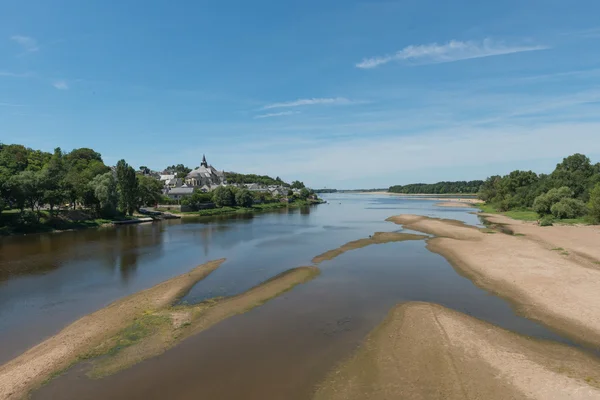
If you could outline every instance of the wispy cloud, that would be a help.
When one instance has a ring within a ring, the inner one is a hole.
[[[8,103],[4,102],[0,102],[0,107],[24,107],[24,105],[20,104]]]
[[[259,119],[276,117],[293,115],[295,114],[299,114],[299,112],[297,111],[284,111],[286,112],[273,113],[269,113],[255,116],[254,119]]]
[[[466,42],[453,40],[445,44],[439,44],[435,43],[424,45],[411,45],[393,54],[363,59],[360,63],[356,64],[356,68],[369,69],[394,61],[412,61],[424,64],[452,62],[461,60],[494,56],[523,52],[548,49],[548,46],[535,45],[525,46],[512,46],[490,39],[486,39],[481,42],[471,41]]]
[[[10,39],[20,45],[24,50],[27,53],[35,52],[39,50],[39,47],[37,41],[33,38],[26,36],[18,35],[14,35],[10,37]]]
[[[68,84],[66,81],[62,80],[58,80],[53,83],[53,85],[56,89],[63,90],[68,90],[69,88]]]
[[[296,107],[300,106],[315,105],[329,105],[352,104],[353,102],[347,98],[341,97],[334,98],[321,98],[299,99],[294,101],[286,102],[275,103],[267,105],[262,108],[264,110],[278,108]]]
[[[8,71],[4,71],[0,70],[0,76],[6,77],[25,78],[30,77],[33,75],[30,73],[16,73]]]

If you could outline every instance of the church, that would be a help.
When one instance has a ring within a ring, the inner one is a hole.
[[[217,186],[226,184],[226,180],[224,171],[219,171],[207,163],[205,156],[203,155],[202,161],[199,167],[190,172],[185,178],[185,182],[188,187],[199,188],[203,191],[208,191]]]

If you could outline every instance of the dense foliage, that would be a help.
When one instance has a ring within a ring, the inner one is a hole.
[[[389,192],[408,194],[456,194],[460,193],[467,194],[474,194],[478,192],[484,181],[476,180],[474,181],[439,182],[432,184],[428,184],[420,183],[404,185],[397,185],[389,187]]]
[[[4,209],[19,209],[21,223],[27,224],[31,219],[39,220],[43,209],[48,209],[50,216],[55,215],[57,209],[78,207],[90,210],[98,217],[110,218],[120,213],[132,214],[139,206],[155,204],[160,199],[162,186],[159,181],[146,176],[136,174],[135,170],[123,160],[119,161],[114,172],[104,163],[100,154],[91,149],[85,148],[75,149],[68,153],[64,153],[57,147],[52,154],[28,148],[18,144],[6,145],[0,144],[0,213]],[[28,215],[26,209],[31,210]]]
[[[291,186],[282,180],[278,177],[274,178],[266,175],[244,174],[237,173],[233,172],[225,172],[225,178],[229,184],[246,184],[255,183],[268,186],[271,185],[281,185],[287,187]]]
[[[600,189],[596,189],[600,184],[600,163],[592,164],[587,156],[580,154],[574,154],[562,160],[551,174],[537,174],[531,171],[514,171],[507,175],[489,177],[483,184],[478,194],[479,198],[494,206],[500,211],[523,209],[533,209],[546,222],[551,218],[563,219],[568,218],[575,218],[588,215],[600,222],[599,207]]]
[[[173,165],[166,168],[166,170],[175,174],[177,178],[185,179],[185,178],[192,170],[193,169],[187,167],[182,164],[176,164],[178,165]]]

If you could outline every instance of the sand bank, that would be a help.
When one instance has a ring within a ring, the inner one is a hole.
[[[427,238],[427,236],[421,235],[392,232],[377,232],[371,237],[349,242],[337,248],[326,252],[313,258],[312,262],[315,264],[330,260],[348,251],[366,247],[370,245],[411,240],[422,240]]]
[[[451,221],[411,215],[401,215],[388,219],[410,229],[439,236],[428,241],[429,249],[447,258],[458,271],[472,279],[474,283],[511,301],[522,314],[542,322],[552,328],[583,342],[597,346],[600,342],[600,272],[592,260],[585,260],[559,248],[554,249],[527,236],[513,236],[469,226],[457,221]],[[582,249],[592,254],[595,250],[579,244]],[[534,227],[540,231],[547,228]]]
[[[476,207],[475,203],[464,201],[451,201],[447,202],[443,202],[437,203],[434,205],[440,207],[459,208],[474,208]]]
[[[383,195],[398,196],[403,197],[407,199],[422,200],[431,200],[451,202],[456,202],[478,204],[483,203],[483,201],[474,197],[454,197],[449,197],[453,195],[420,194],[408,194],[379,191],[380,192],[356,192],[359,194],[370,195],[368,194],[377,195]],[[459,193],[455,196],[461,196]]]
[[[438,305],[426,303],[405,303],[394,308],[383,323],[371,333],[355,355],[332,371],[318,388],[314,397],[316,400],[391,399],[421,400],[450,399],[499,399],[600,399],[600,363],[594,357],[565,345],[535,340],[511,332]]]
[[[0,367],[0,399],[18,398],[22,397],[32,388],[40,384],[54,373],[69,366],[108,337],[116,334],[128,325],[136,318],[147,312],[161,309],[170,305],[189,290],[196,283],[207,276],[226,260],[222,259],[202,264],[189,272],[117,301],[102,309],[80,319],[65,328],[61,332],[30,349],[18,357]]]
[[[108,375],[129,367],[143,360],[160,354],[179,343],[188,337],[198,333],[230,317],[249,311],[254,308],[261,305],[298,285],[314,278],[320,273],[317,267],[299,267],[284,272],[237,296],[213,299],[194,305],[181,305],[147,314],[114,336],[106,340],[99,346],[92,350],[92,354],[98,355],[109,354],[91,361],[93,366],[88,374],[92,377],[100,377]],[[130,338],[137,332],[141,332],[141,336],[132,342]]]

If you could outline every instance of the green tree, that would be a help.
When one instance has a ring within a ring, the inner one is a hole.
[[[538,213],[541,216],[548,215],[552,213],[552,206],[564,199],[568,198],[572,198],[573,194],[572,190],[567,186],[556,189],[551,189],[545,194],[538,196],[535,200],[533,206],[534,211]]]
[[[138,208],[138,182],[136,176],[135,170],[124,161],[126,160],[120,160],[117,164],[116,172],[117,178],[117,185],[119,196],[119,210],[127,214],[132,215],[134,211]]]
[[[88,185],[90,189],[94,193],[96,214],[103,217],[112,217],[116,214],[118,201],[117,184],[116,180],[112,172],[108,172],[96,176]]]
[[[302,188],[300,191],[299,197],[304,200],[309,199],[307,198],[311,195],[310,191],[306,188]]]
[[[235,206],[235,196],[233,191],[231,187],[227,186],[218,186],[212,193],[212,197],[213,201],[217,207],[231,206]]]
[[[93,203],[93,195],[89,190],[88,184],[95,176],[106,173],[110,170],[103,162],[100,154],[89,148],[80,148],[72,151],[64,156],[64,161],[67,170],[64,180],[64,185],[67,197],[74,209],[78,201],[85,204]]]
[[[61,204],[66,197],[65,183],[64,179],[66,175],[66,168],[64,163],[62,150],[60,148],[56,148],[53,154],[48,162],[42,170],[44,177],[45,184],[44,191],[44,202],[49,205],[51,214],[54,210],[54,207]]]
[[[573,196],[582,200],[587,200],[588,192],[588,184],[590,179],[594,173],[594,167],[587,156],[578,153],[563,159],[561,163],[557,164],[556,169],[552,172],[551,177],[554,187],[559,187],[568,186],[573,192]]]
[[[23,171],[16,175],[13,180],[13,187],[22,197],[23,204],[30,208],[32,212],[37,212],[38,218],[39,220],[39,211],[42,205],[44,196],[44,188],[45,184],[44,180],[45,176],[41,171],[36,172],[32,171]]]
[[[558,202],[552,205],[551,210],[552,215],[556,218],[560,219],[575,218],[580,217],[586,214],[586,205],[581,200],[570,198],[563,198]]]
[[[237,206],[242,207],[248,207],[246,208],[252,207],[254,201],[253,197],[249,191],[245,189],[241,189],[236,191],[235,196],[235,201]]]
[[[187,167],[182,164],[178,164],[176,165],[168,166],[166,170],[171,172],[175,174],[177,178],[179,178],[184,179],[192,170],[193,169]]]
[[[160,200],[162,196],[162,189],[163,187],[160,181],[151,177],[143,175],[137,175],[139,201],[139,205],[144,206],[153,206],[157,204]]]
[[[600,182],[594,186],[594,187],[590,192],[590,198],[588,204],[589,213],[596,223],[600,223]]]
[[[300,189],[305,188],[305,187],[304,183],[297,180],[292,182],[291,187],[293,189]]]

